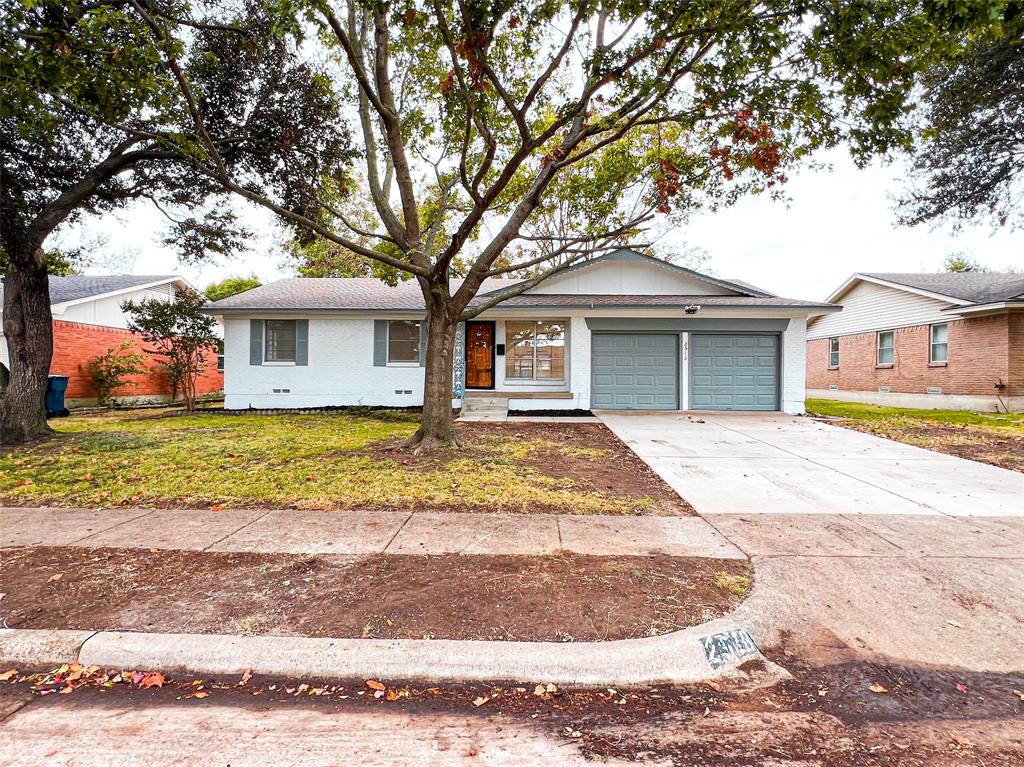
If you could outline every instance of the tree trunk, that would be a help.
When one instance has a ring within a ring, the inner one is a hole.
[[[46,267],[40,249],[30,244],[15,244],[7,241],[9,265],[4,283],[3,330],[10,357],[10,376],[8,384],[0,399],[0,444],[5,446],[22,444],[51,436],[53,432],[47,424],[44,400],[53,348],[52,320]]]
[[[453,352],[458,322],[450,319],[445,308],[428,310],[427,320],[428,326],[423,407],[421,425],[413,437],[406,443],[406,447],[415,447],[416,452],[426,451],[439,446],[461,445],[456,435],[452,405],[453,377]]]

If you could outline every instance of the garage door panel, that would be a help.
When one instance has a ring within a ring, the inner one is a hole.
[[[592,339],[592,406],[628,409],[676,409],[678,400],[678,336],[666,334],[593,334]]]
[[[695,408],[725,410],[774,410],[778,408],[778,337],[769,335],[693,334],[690,340],[691,359],[690,394],[691,406]]]

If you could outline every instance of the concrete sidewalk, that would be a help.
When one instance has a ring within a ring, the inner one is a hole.
[[[0,509],[0,547],[29,546],[54,546],[177,549],[199,551],[350,555],[359,556],[377,553],[407,554],[544,555],[560,550],[597,556],[643,556],[659,553],[681,556],[745,559],[745,555],[701,517],[673,517],[410,513],[404,512],[278,510],[187,510],[24,508]]]

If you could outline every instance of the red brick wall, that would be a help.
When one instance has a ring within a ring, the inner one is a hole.
[[[1024,312],[1008,314],[1009,356],[1008,364],[1009,374],[1008,388],[1005,393],[1009,396],[1024,396]]]
[[[132,342],[136,350],[144,350],[146,346],[139,335],[123,329],[58,320],[53,320],[54,351],[50,369],[50,374],[70,376],[66,397],[70,399],[95,398],[95,393],[91,386],[88,368],[90,363],[109,349],[127,341]],[[114,392],[114,396],[129,397],[170,396],[171,388],[165,371],[152,355],[146,354],[146,373],[129,377],[125,385]],[[210,352],[207,356],[209,367],[204,370],[198,381],[197,392],[203,394],[217,391],[223,388],[223,374],[216,370],[216,353]]]
[[[1008,348],[1011,333],[1007,314],[951,321],[948,333],[948,365],[938,366],[929,364],[930,328],[927,324],[894,330],[894,365],[888,368],[876,366],[876,332],[840,336],[840,365],[838,369],[828,369],[829,339],[817,339],[807,342],[807,387],[813,389],[827,389],[834,384],[841,390],[877,392],[880,386],[889,386],[892,392],[926,393],[929,386],[941,387],[943,394],[991,395],[995,393],[994,385],[999,379],[1010,385],[1005,394],[1012,396],[1021,392],[1021,378],[1019,372],[1013,380]],[[1018,358],[1017,367],[1024,367]]]

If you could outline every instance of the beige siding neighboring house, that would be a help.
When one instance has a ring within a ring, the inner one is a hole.
[[[844,311],[811,319],[807,332],[807,396],[910,407],[1024,411],[1024,275],[1007,273],[859,273],[849,278],[827,301],[842,305]]]

